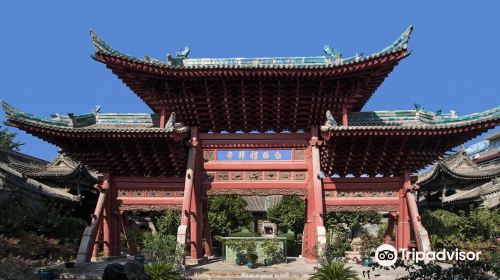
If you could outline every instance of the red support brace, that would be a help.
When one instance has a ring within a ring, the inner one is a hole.
[[[91,259],[93,251],[95,248],[94,244],[99,235],[102,228],[103,216],[104,209],[108,198],[109,181],[106,176],[101,183],[99,188],[100,192],[94,213],[92,217],[91,224],[85,228],[79,248],[77,257],[75,261],[78,264],[89,262]],[[96,256],[97,254],[97,250],[95,250]]]
[[[125,211],[122,211],[121,214],[121,223],[123,232],[126,237],[126,240],[128,252],[129,255],[136,255],[137,253],[137,248],[135,243],[131,241],[130,240],[128,234],[127,235],[129,228],[128,217]]]

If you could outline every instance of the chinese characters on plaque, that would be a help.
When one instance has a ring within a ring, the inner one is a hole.
[[[288,160],[292,160],[292,150],[218,150],[217,153],[217,160],[236,161],[265,161]]]

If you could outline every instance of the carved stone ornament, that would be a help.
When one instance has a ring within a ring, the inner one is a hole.
[[[265,172],[264,175],[264,180],[276,180],[278,178],[277,173],[278,172]]]
[[[291,180],[292,178],[292,173],[287,171],[283,171],[285,172],[280,172],[279,175],[279,179],[282,180]]]
[[[273,189],[271,185],[271,188],[259,189],[221,189],[219,188],[215,189],[211,189],[207,191],[207,195],[211,196],[216,195],[227,195],[232,194],[248,196],[253,196],[282,195],[290,195],[307,196],[307,189]]]
[[[247,172],[247,176],[248,180],[262,180],[262,172]]]
[[[373,211],[388,212],[393,211],[397,211],[398,207],[397,205],[371,205],[363,206],[357,205],[355,206],[326,206],[327,213],[328,212],[354,212]]]
[[[244,173],[242,172],[231,172],[231,180],[237,181],[240,180],[244,180]]]
[[[174,210],[182,210],[182,205],[145,205],[139,204],[135,205],[135,204],[130,205],[126,204],[128,205],[119,205],[118,208],[119,211],[131,211],[135,210],[150,211],[155,211]]]
[[[306,172],[295,172],[294,175],[294,180],[301,181],[307,180],[306,179]]]
[[[217,181],[225,181],[229,180],[229,173],[226,171],[221,171],[223,172],[218,172],[216,173],[216,177]]]

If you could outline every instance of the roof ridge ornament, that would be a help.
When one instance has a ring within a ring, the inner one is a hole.
[[[413,30],[413,25],[410,25],[393,43],[382,50],[381,52],[387,52],[400,49],[406,49],[408,46],[408,42],[410,38],[411,34]]]
[[[173,55],[167,54],[167,60],[171,65],[176,66],[183,66],[183,60],[187,58],[190,52],[190,48],[186,46],[182,49],[180,51],[176,52],[176,56],[175,57],[171,56]]]
[[[90,34],[95,50],[95,52],[109,53],[113,53],[114,50],[98,36],[96,32],[94,32],[91,28],[90,33]]]
[[[326,118],[325,124],[322,126],[320,128],[321,131],[328,131],[332,128],[338,126],[338,125],[333,116],[330,110],[327,110],[325,114]]]
[[[325,53],[327,59],[331,62],[340,63],[342,60],[342,52],[339,51],[334,49],[328,45],[325,45],[323,49]]]
[[[175,112],[172,112],[166,124],[164,129],[168,132],[175,132],[180,133],[185,132],[187,131],[189,127],[184,125],[183,123],[177,123],[175,122],[176,118],[176,116]]]

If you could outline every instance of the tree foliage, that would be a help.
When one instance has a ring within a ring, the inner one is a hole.
[[[24,144],[19,142],[14,140],[14,139],[17,135],[17,133],[15,133],[9,132],[7,128],[0,126],[0,147],[5,148],[12,150],[19,150],[19,147]]]
[[[214,235],[227,236],[233,232],[237,231],[241,227],[249,225],[252,219],[251,212],[245,209],[247,205],[246,201],[242,198],[236,195],[222,195],[220,196],[212,196],[209,200],[209,210],[208,217],[212,232]]]
[[[473,208],[467,212],[461,211],[456,214],[445,210],[427,211],[422,216],[422,221],[429,234],[432,246],[436,248],[453,247],[468,247],[482,245],[479,243],[491,243],[495,237],[500,236],[500,210],[492,210]]]
[[[282,232],[286,233],[288,230],[292,230],[295,234],[295,239],[297,238],[297,234],[302,232],[304,227],[305,221],[305,205],[304,201],[297,196],[283,196],[282,200],[276,205],[269,209],[267,213],[267,218],[278,226]]]
[[[45,202],[31,203],[27,201],[17,200],[13,200],[4,204],[0,211],[0,234],[7,236],[18,236],[24,233],[31,233],[39,235],[43,235],[52,238],[57,238],[72,243],[78,243],[81,237],[81,233],[87,224],[84,220],[72,217],[68,214],[55,207],[52,207]]]
[[[175,210],[171,210],[173,211],[166,211],[160,216],[156,219],[155,226],[156,226],[159,233],[166,235],[176,235],[180,223],[181,217],[181,211]]]
[[[366,224],[379,224],[382,218],[381,214],[375,211],[368,211],[364,212],[331,212],[327,214],[326,219],[326,224],[329,230],[339,232],[345,232],[344,225],[348,229],[351,234],[351,237],[360,229]]]
[[[176,236],[172,235],[166,235],[159,233],[153,233],[149,232],[144,235],[142,247],[142,251],[148,255],[152,257],[158,262],[163,262],[173,264],[175,264],[176,253],[177,243]]]

